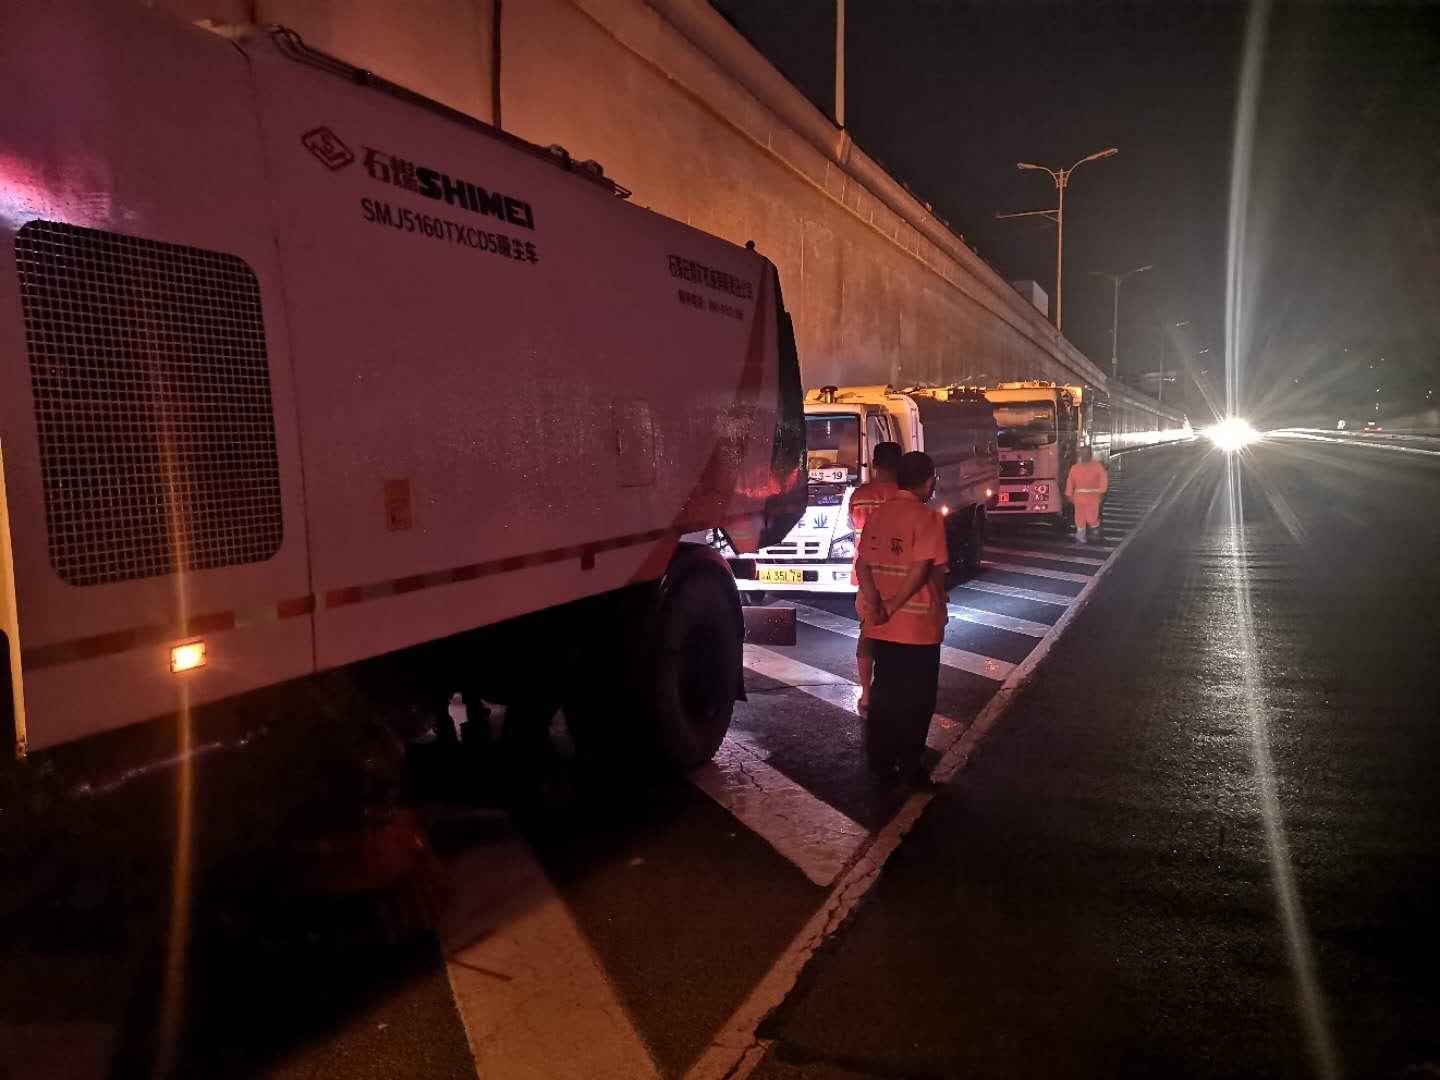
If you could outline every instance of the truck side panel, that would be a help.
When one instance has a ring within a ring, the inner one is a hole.
[[[310,595],[290,361],[266,185],[245,57],[226,40],[130,5],[99,2],[38,5],[15,1],[0,8],[0,307],[0,416],[30,748],[36,749],[311,671],[314,663],[309,612],[294,600]],[[208,665],[180,676],[169,672],[169,647],[198,636],[207,640]]]
[[[778,493],[771,462],[778,396],[774,269],[762,257],[628,204],[531,152],[286,53],[285,40],[257,36],[244,44],[253,61],[293,330],[316,604],[318,662],[332,666],[661,575],[680,533],[724,521],[754,548],[765,497]]]

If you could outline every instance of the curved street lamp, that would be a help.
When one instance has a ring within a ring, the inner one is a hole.
[[[1063,225],[1064,195],[1071,174],[1083,164],[1115,155],[1120,151],[1113,146],[1091,154],[1077,161],[1070,167],[1057,170],[1042,165],[1025,162],[1017,163],[1017,169],[1042,171],[1050,175],[1058,193],[1058,205],[1056,211],[1035,211],[1013,214],[996,214],[997,218],[1009,218],[1029,216],[1046,216],[1057,223],[1056,320],[1056,329],[1063,332]]]

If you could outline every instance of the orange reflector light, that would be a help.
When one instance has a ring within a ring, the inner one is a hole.
[[[993,496],[994,493],[992,489],[986,489],[986,498],[994,497]]]
[[[206,666],[206,643],[202,640],[187,643],[173,647],[170,651],[170,669],[172,673],[180,673]]]

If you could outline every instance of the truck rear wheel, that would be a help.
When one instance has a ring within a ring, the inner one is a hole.
[[[654,656],[650,703],[660,747],[667,762],[682,769],[696,768],[714,756],[729,728],[739,688],[737,676],[742,664],[741,633],[736,621],[734,587],[715,573],[695,572],[686,576],[666,597],[657,620],[652,646]]]
[[[975,508],[965,542],[964,557],[964,569],[968,577],[979,573],[982,566],[986,527],[986,515],[982,509]]]
[[[740,689],[742,631],[735,588],[724,569],[691,568],[666,588],[636,587],[596,608],[595,621],[586,629],[591,642],[578,659],[563,711],[578,754],[603,767],[646,767],[653,764],[671,770],[689,770],[712,758],[726,734]]]
[[[977,574],[982,565],[985,528],[984,512],[976,507],[966,519],[962,514],[951,515],[948,521],[947,542],[948,561],[947,570],[949,579],[955,583]]]

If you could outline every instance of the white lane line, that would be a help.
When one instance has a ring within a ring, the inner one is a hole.
[[[947,606],[951,618],[984,626],[1006,630],[1037,638],[1043,637],[1049,630],[1049,624],[1024,619],[952,603]]]
[[[956,588],[973,590],[1018,599],[1022,599],[1062,607],[1070,607],[1073,597],[1037,591],[977,579],[973,579]]]
[[[823,888],[832,884],[868,837],[867,830],[767,763],[763,752],[739,732],[729,734],[712,761],[690,774],[690,781],[802,871],[809,880]]]
[[[1091,580],[1093,575],[1089,575],[993,561],[987,559],[983,561],[982,565],[990,569],[1011,573],[1022,574],[1056,580],[1085,583]]]
[[[745,645],[745,666],[755,672],[799,690],[857,716],[860,687],[849,680],[760,646]],[[960,722],[938,714],[933,714],[927,736],[927,744],[932,748],[944,752],[964,728]]]
[[[553,1078],[616,1080],[655,1078],[661,1075],[594,953],[563,902],[522,840],[511,835],[498,842],[486,842],[447,862],[452,900],[442,917],[439,932],[453,999],[467,1036],[477,1076],[502,1076],[530,1080]]]
[[[1005,555],[1029,557],[1096,566],[1103,565],[1105,559],[1066,553],[1044,551],[991,545],[987,543],[984,549],[986,553],[995,553]]]
[[[747,668],[763,676],[788,685],[844,710],[855,712],[860,688],[851,681],[839,675],[805,664],[767,648],[746,644],[744,648],[744,663]]]
[[[984,655],[941,645],[941,663],[946,666],[998,681],[1005,679],[1015,664]],[[861,636],[858,622],[823,610],[795,604],[798,620],[811,626],[857,639]]]
[[[1361,441],[1351,438],[1328,437],[1314,434],[1307,434],[1298,430],[1282,430],[1266,433],[1266,438],[1273,437],[1333,443],[1430,456],[1440,456],[1440,449],[1430,449],[1418,447],[1399,445],[1387,442]]]
[[[811,958],[841,927],[878,878],[888,860],[934,798],[933,792],[917,792],[909,797],[898,812],[878,833],[834,886],[820,909],[810,918],[726,1022],[712,1035],[710,1044],[685,1074],[686,1080],[746,1080],[767,1055],[770,1043],[757,1035],[758,1026],[787,998]],[[1087,585],[1053,628],[1053,634],[1042,641],[1016,669],[971,725],[953,743],[931,775],[939,783],[949,782],[968,762],[977,744],[990,732],[1036,666],[1091,595],[1098,581],[1114,564],[1113,558]],[[1174,484],[1173,480],[1157,500],[1156,507]],[[1129,542],[1129,538],[1116,549],[1116,556]]]

